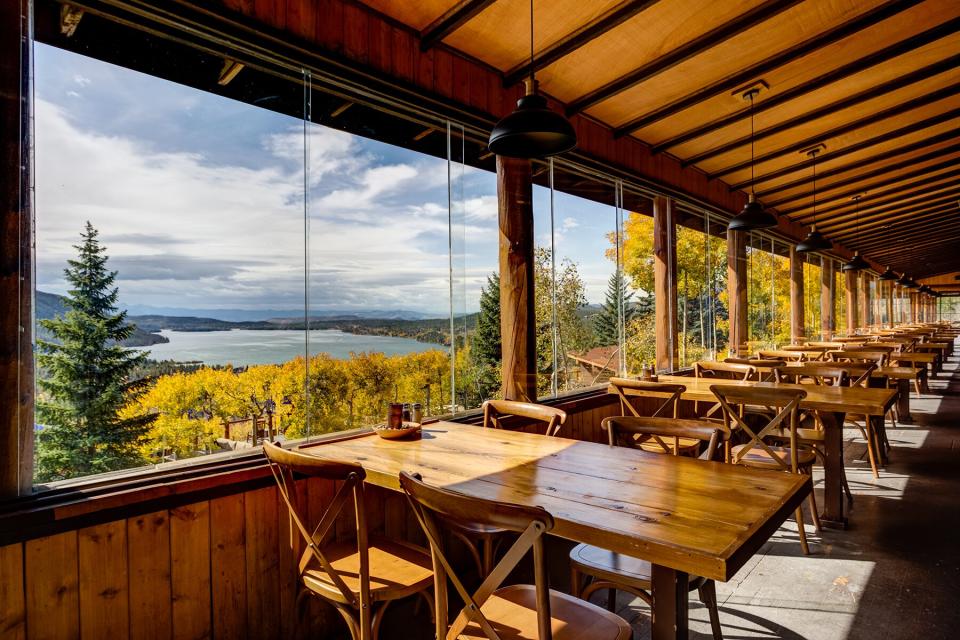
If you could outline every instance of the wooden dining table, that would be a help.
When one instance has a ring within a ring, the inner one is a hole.
[[[399,471],[418,472],[425,482],[476,497],[545,508],[555,519],[552,534],[576,542],[587,543],[652,562],[653,597],[652,638],[659,640],[687,638],[688,574],[723,581],[730,580],[812,490],[810,476],[780,473],[575,440],[446,422],[424,425],[420,436],[407,440],[385,440],[371,433],[348,439],[302,446],[301,451],[323,459],[352,461],[363,466],[369,483],[399,491]]]
[[[658,381],[684,385],[686,389],[680,396],[684,400],[716,402],[716,398],[710,390],[710,385],[773,386],[802,389],[808,394],[800,404],[801,409],[817,410],[825,429],[824,438],[824,497],[821,524],[832,528],[843,529],[847,526],[842,488],[843,448],[843,432],[842,427],[846,413],[865,415],[875,423],[882,420],[897,399],[897,390],[884,388],[839,387],[767,382],[729,380],[668,375],[660,375]],[[630,389],[623,389],[624,393],[629,395]],[[616,392],[608,388],[609,393]]]

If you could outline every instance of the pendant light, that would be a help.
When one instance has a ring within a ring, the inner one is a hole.
[[[534,62],[534,19],[533,0],[530,1],[530,78],[525,81],[527,94],[518,100],[516,109],[497,123],[491,132],[488,145],[489,150],[497,155],[520,158],[542,158],[556,155],[573,149],[577,143],[576,133],[568,120],[560,114],[548,109],[546,99],[538,94]]]
[[[855,250],[854,256],[842,266],[842,271],[847,272],[864,270],[869,268],[869,264],[859,255],[859,250]],[[856,228],[856,233],[857,245],[860,241],[859,226],[859,202],[862,195],[859,194],[852,197],[856,204],[855,214]]]
[[[888,265],[884,272],[879,276],[879,280],[884,281],[892,281],[897,279],[896,275]]]
[[[813,222],[809,233],[795,248],[796,252],[803,253],[818,251],[825,251],[832,248],[832,242],[823,236],[816,228],[816,157],[821,149],[819,146],[808,151],[808,156],[811,157],[813,169]]]
[[[765,210],[761,203],[757,202],[755,194],[754,153],[754,100],[760,89],[755,87],[748,90],[743,97],[750,100],[750,114],[751,132],[750,137],[751,159],[751,190],[747,202],[739,214],[732,218],[728,224],[728,230],[749,231],[769,228],[777,226],[777,220],[775,216]]]

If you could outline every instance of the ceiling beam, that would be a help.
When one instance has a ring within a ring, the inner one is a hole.
[[[960,230],[952,234],[927,239],[927,240],[914,242],[908,247],[906,253],[901,253],[902,257],[897,259],[908,260],[916,260],[917,257],[930,258],[936,258],[935,264],[947,264],[960,260],[959,256],[951,256],[947,258],[936,257],[931,248],[945,245],[950,246],[960,239]],[[874,252],[874,256],[888,257],[897,254],[897,248],[890,248]],[[911,269],[911,272],[916,273],[916,269]],[[882,258],[877,260],[882,263]]]
[[[802,0],[767,0],[762,3],[673,50],[656,57],[638,68],[570,102],[566,111],[568,117],[581,112],[681,63],[738,35],[798,4]]]
[[[874,137],[837,150],[831,151],[826,159],[821,158],[820,162],[830,161],[905,136],[949,121],[960,117],[960,107],[910,124],[895,130],[889,131]],[[757,184],[771,180],[802,170],[811,168],[813,163],[811,160],[804,160],[796,164],[769,172],[754,179]],[[750,186],[750,180],[744,181],[730,185],[730,190],[735,191]]]
[[[955,222],[946,217],[947,211],[941,210],[938,217],[929,218],[927,223],[922,227],[906,228],[902,230],[898,230],[896,235],[892,238],[887,236],[871,238],[857,243],[855,247],[863,253],[876,253],[887,248],[894,248],[916,238],[934,237],[930,234],[938,234],[934,236],[939,238],[941,233],[958,232],[958,227]]]
[[[898,202],[890,203],[882,207],[878,207],[866,217],[861,212],[860,221],[861,228],[874,228],[876,223],[889,224],[900,221],[909,216],[913,216],[931,207],[938,206],[955,205],[960,192],[956,188],[926,200],[920,200],[902,205]],[[818,226],[824,234],[832,238],[837,234],[843,234],[848,231],[856,228],[856,216],[852,214],[837,222],[824,224],[818,221]]]
[[[615,7],[602,16],[559,39],[534,56],[533,69],[544,68],[570,54],[660,1],[661,0],[628,0]],[[503,84],[507,89],[531,74],[531,63],[527,61],[516,66],[506,72]]]
[[[854,230],[850,232],[836,236],[838,239],[843,237],[856,238],[858,248],[862,250],[866,247],[871,247],[877,244],[896,244],[903,234],[926,230],[929,225],[933,225],[948,219],[948,214],[956,210],[956,203],[947,203],[935,206],[927,206],[920,209],[920,213],[904,214],[889,219],[889,223],[860,233],[858,239]]]
[[[918,168],[912,171],[901,173],[882,181],[870,184],[871,189],[880,187],[921,175],[952,167],[958,164],[956,157],[946,157],[952,154],[960,152],[960,144],[953,146],[950,151],[936,152],[929,154],[925,157],[906,161],[853,176],[822,186],[818,185],[817,193],[822,195],[832,190],[863,182],[870,179],[879,177],[904,168],[914,166],[930,160],[935,160],[942,157],[946,159],[938,163]],[[790,211],[779,206],[811,198],[815,194],[812,190],[795,194],[773,201],[764,201],[765,205],[785,213]],[[832,196],[825,196],[823,202],[829,201]],[[793,211],[800,210],[794,207]]]
[[[420,51],[427,51],[463,25],[482,11],[495,2],[495,0],[461,0],[420,32]]]
[[[950,130],[937,135],[848,164],[839,166],[817,174],[817,180],[826,179],[879,162],[893,158],[899,158],[918,150],[926,149],[945,142],[958,141],[957,144],[909,159],[883,166],[876,169],[894,170],[911,166],[916,163],[923,162],[943,154],[948,154],[960,149],[960,130]],[[756,194],[757,198],[763,200],[770,195],[798,187],[812,182],[812,174],[762,190],[758,190]]]
[[[790,101],[926,45],[947,35],[942,32],[943,24],[900,42],[778,94],[773,94],[759,101],[754,107],[754,114],[766,112]],[[759,140],[793,128],[938,75],[956,69],[960,64],[960,53],[867,89],[756,132],[753,140]],[[687,131],[652,146],[653,152],[659,152],[708,134],[750,117],[750,109],[747,108]],[[750,143],[750,136],[744,136],[709,150],[709,158]],[[949,34],[960,29],[959,22]],[[621,129],[615,129],[616,136]]]
[[[824,198],[824,203],[848,200],[854,196],[872,192],[879,189],[916,177],[923,178],[876,195],[875,198],[893,198],[902,199],[905,193],[911,192],[915,193],[918,187],[925,187],[960,176],[960,168],[955,161],[948,161],[937,167],[932,167],[927,170],[921,170],[868,185]],[[790,215],[811,208],[806,206],[789,209],[777,209],[778,214],[790,216],[794,220],[801,221],[812,218],[812,213],[801,215]],[[842,210],[844,206],[824,209],[817,214],[818,219],[824,220],[823,214],[828,212]],[[954,167],[953,170],[930,176],[925,175],[930,171],[939,170]],[[844,207],[856,209],[855,205],[847,203]],[[871,201],[876,202],[872,197]]]
[[[960,83],[955,83],[880,111],[871,113],[863,117],[799,141],[760,155],[753,160],[749,158],[711,174],[710,178],[721,178],[732,173],[748,168],[753,164],[760,164],[787,154],[796,153],[820,143],[824,143],[833,138],[847,134],[890,118],[898,116],[947,98],[960,94]],[[708,154],[699,154],[681,162],[684,167],[696,164]]]
[[[894,16],[920,3],[920,0],[890,0],[822,33],[816,35],[743,70],[739,71],[716,82],[627,122],[615,131],[624,133],[645,127],[695,105],[716,95],[731,92],[778,68]]]

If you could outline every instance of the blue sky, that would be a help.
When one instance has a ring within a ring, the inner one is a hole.
[[[40,290],[64,293],[62,270],[85,220],[93,222],[109,252],[124,304],[162,308],[302,310],[304,293],[304,182],[309,184],[310,306],[316,310],[404,309],[444,316],[449,308],[448,198],[446,161],[317,125],[308,125],[309,167],[304,171],[304,130],[302,121],[37,43],[35,68],[36,122],[37,282]],[[476,311],[480,286],[496,267],[498,234],[494,174],[454,165],[455,311]],[[602,255],[615,224],[613,208],[558,193],[555,208],[557,257],[574,260],[586,282],[589,302],[600,302],[613,265]],[[549,247],[549,191],[537,188],[534,199],[537,244]]]

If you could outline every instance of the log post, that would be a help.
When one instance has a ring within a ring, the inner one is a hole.
[[[865,271],[859,274],[859,293],[858,297],[859,311],[858,326],[865,328],[872,324],[871,314],[870,281],[870,277],[869,273]]]
[[[821,278],[821,296],[820,300],[821,310],[821,331],[823,340],[828,341],[832,339],[835,326],[835,308],[834,297],[835,282],[834,263],[830,260],[826,259],[822,259]]]
[[[790,266],[790,302],[791,306],[790,323],[791,344],[802,344],[805,339],[805,329],[804,325],[805,313],[804,305],[805,301],[805,284],[803,274],[804,255],[796,251],[795,247],[791,245],[789,254]]]
[[[537,380],[534,293],[534,241],[532,195],[532,169],[530,161],[496,156],[499,223],[499,253],[503,395],[505,399],[536,402],[537,397]]]
[[[746,232],[738,231],[727,231],[728,265],[728,276],[729,326],[730,330],[728,349],[733,353],[737,355],[744,353],[747,347],[748,334],[747,275]]]
[[[32,486],[34,419],[33,392],[34,384],[31,247],[32,243],[32,199],[30,193],[30,94],[27,72],[30,68],[31,44],[27,36],[29,11],[26,0],[16,1],[0,2],[0,498],[29,494]]]
[[[895,285],[893,281],[885,281],[886,289],[886,298],[887,320],[888,328],[893,328],[895,324],[893,313],[894,313],[894,289]]]
[[[656,371],[667,372],[675,371],[678,358],[677,310],[676,253],[675,230],[673,223],[673,203],[669,198],[657,197],[654,201],[654,224],[653,235],[655,319],[656,337]]]
[[[858,304],[858,272],[854,271],[844,272],[845,278],[846,308],[846,335],[853,335],[856,331],[858,324],[859,305]]]

